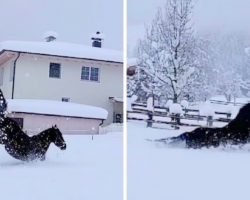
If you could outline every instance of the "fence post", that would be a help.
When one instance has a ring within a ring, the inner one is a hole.
[[[171,119],[174,123],[174,125],[173,125],[175,129],[179,129],[179,127],[180,126],[177,126],[181,124],[180,119],[182,112],[183,112],[182,109],[181,105],[177,103],[173,103],[169,108],[170,109]]]
[[[153,115],[152,111],[148,111],[148,118],[147,123],[147,127],[152,127],[153,121]]]
[[[152,127],[153,121],[154,104],[154,100],[153,96],[149,96],[147,100],[147,109],[148,111],[147,115],[148,113],[147,127]]]
[[[208,127],[212,127],[213,125],[213,116],[209,116],[211,115],[207,116],[207,125]]]
[[[180,114],[178,112],[175,116],[175,118],[177,125],[180,125]]]

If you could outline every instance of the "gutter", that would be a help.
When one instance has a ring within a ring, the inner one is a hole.
[[[104,119],[102,119],[101,124],[100,122],[99,126],[103,125],[104,121]]]
[[[21,54],[22,53],[18,52],[18,56],[16,58],[14,62],[13,71],[13,75],[12,82],[13,80],[12,87],[12,94],[11,99],[14,99],[15,83],[15,79],[16,69],[16,65],[17,61]]]
[[[76,59],[80,60],[95,61],[105,62],[110,63],[123,64],[123,61],[119,61],[105,60],[99,59],[87,58],[81,57],[67,56],[57,55],[42,53],[37,53],[22,51],[18,51],[5,49],[1,51],[0,52],[0,56],[3,52],[7,51],[10,52],[14,52],[26,54],[31,54],[43,56],[50,56],[54,57],[63,58]]]

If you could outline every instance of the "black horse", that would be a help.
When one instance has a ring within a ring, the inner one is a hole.
[[[58,147],[62,150],[66,150],[66,144],[60,131],[56,126],[51,126],[53,127],[43,131],[37,135],[31,137],[24,133],[22,129],[17,122],[10,118],[6,117],[7,103],[0,88],[0,144],[4,145],[7,152],[13,157],[20,160],[25,161],[29,161],[38,159],[39,160],[45,160],[45,155],[49,147],[52,142]]]
[[[173,145],[184,142],[187,148],[217,147],[220,145],[224,145],[228,144],[233,145],[243,145],[250,142],[250,104],[246,104],[245,106],[241,108],[238,114],[234,120],[233,120],[227,125],[221,128],[207,128],[201,127],[189,132],[184,133],[176,137],[167,138],[156,140],[162,142]]]
[[[49,147],[52,142],[58,147],[62,150],[66,150],[66,144],[60,131],[56,126],[52,126],[52,128],[45,130],[38,134],[31,137],[24,133],[20,127],[17,122],[10,118],[6,117],[0,124],[1,129],[2,133],[0,139],[0,143],[5,145],[6,151],[13,157],[20,160],[24,161],[41,160],[45,160],[45,155]]]

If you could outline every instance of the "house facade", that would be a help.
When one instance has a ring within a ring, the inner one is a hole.
[[[61,101],[65,101],[95,106],[103,108],[109,112],[107,120],[103,123],[108,124],[116,121],[117,116],[122,116],[122,104],[117,108],[111,98],[122,98],[123,90],[123,70],[122,55],[120,52],[93,47],[63,43],[53,42],[19,42],[11,41],[0,44],[0,86],[6,98],[13,99],[40,99]]]

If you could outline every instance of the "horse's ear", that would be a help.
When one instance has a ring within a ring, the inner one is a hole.
[[[57,125],[55,123],[54,128],[57,128]]]

